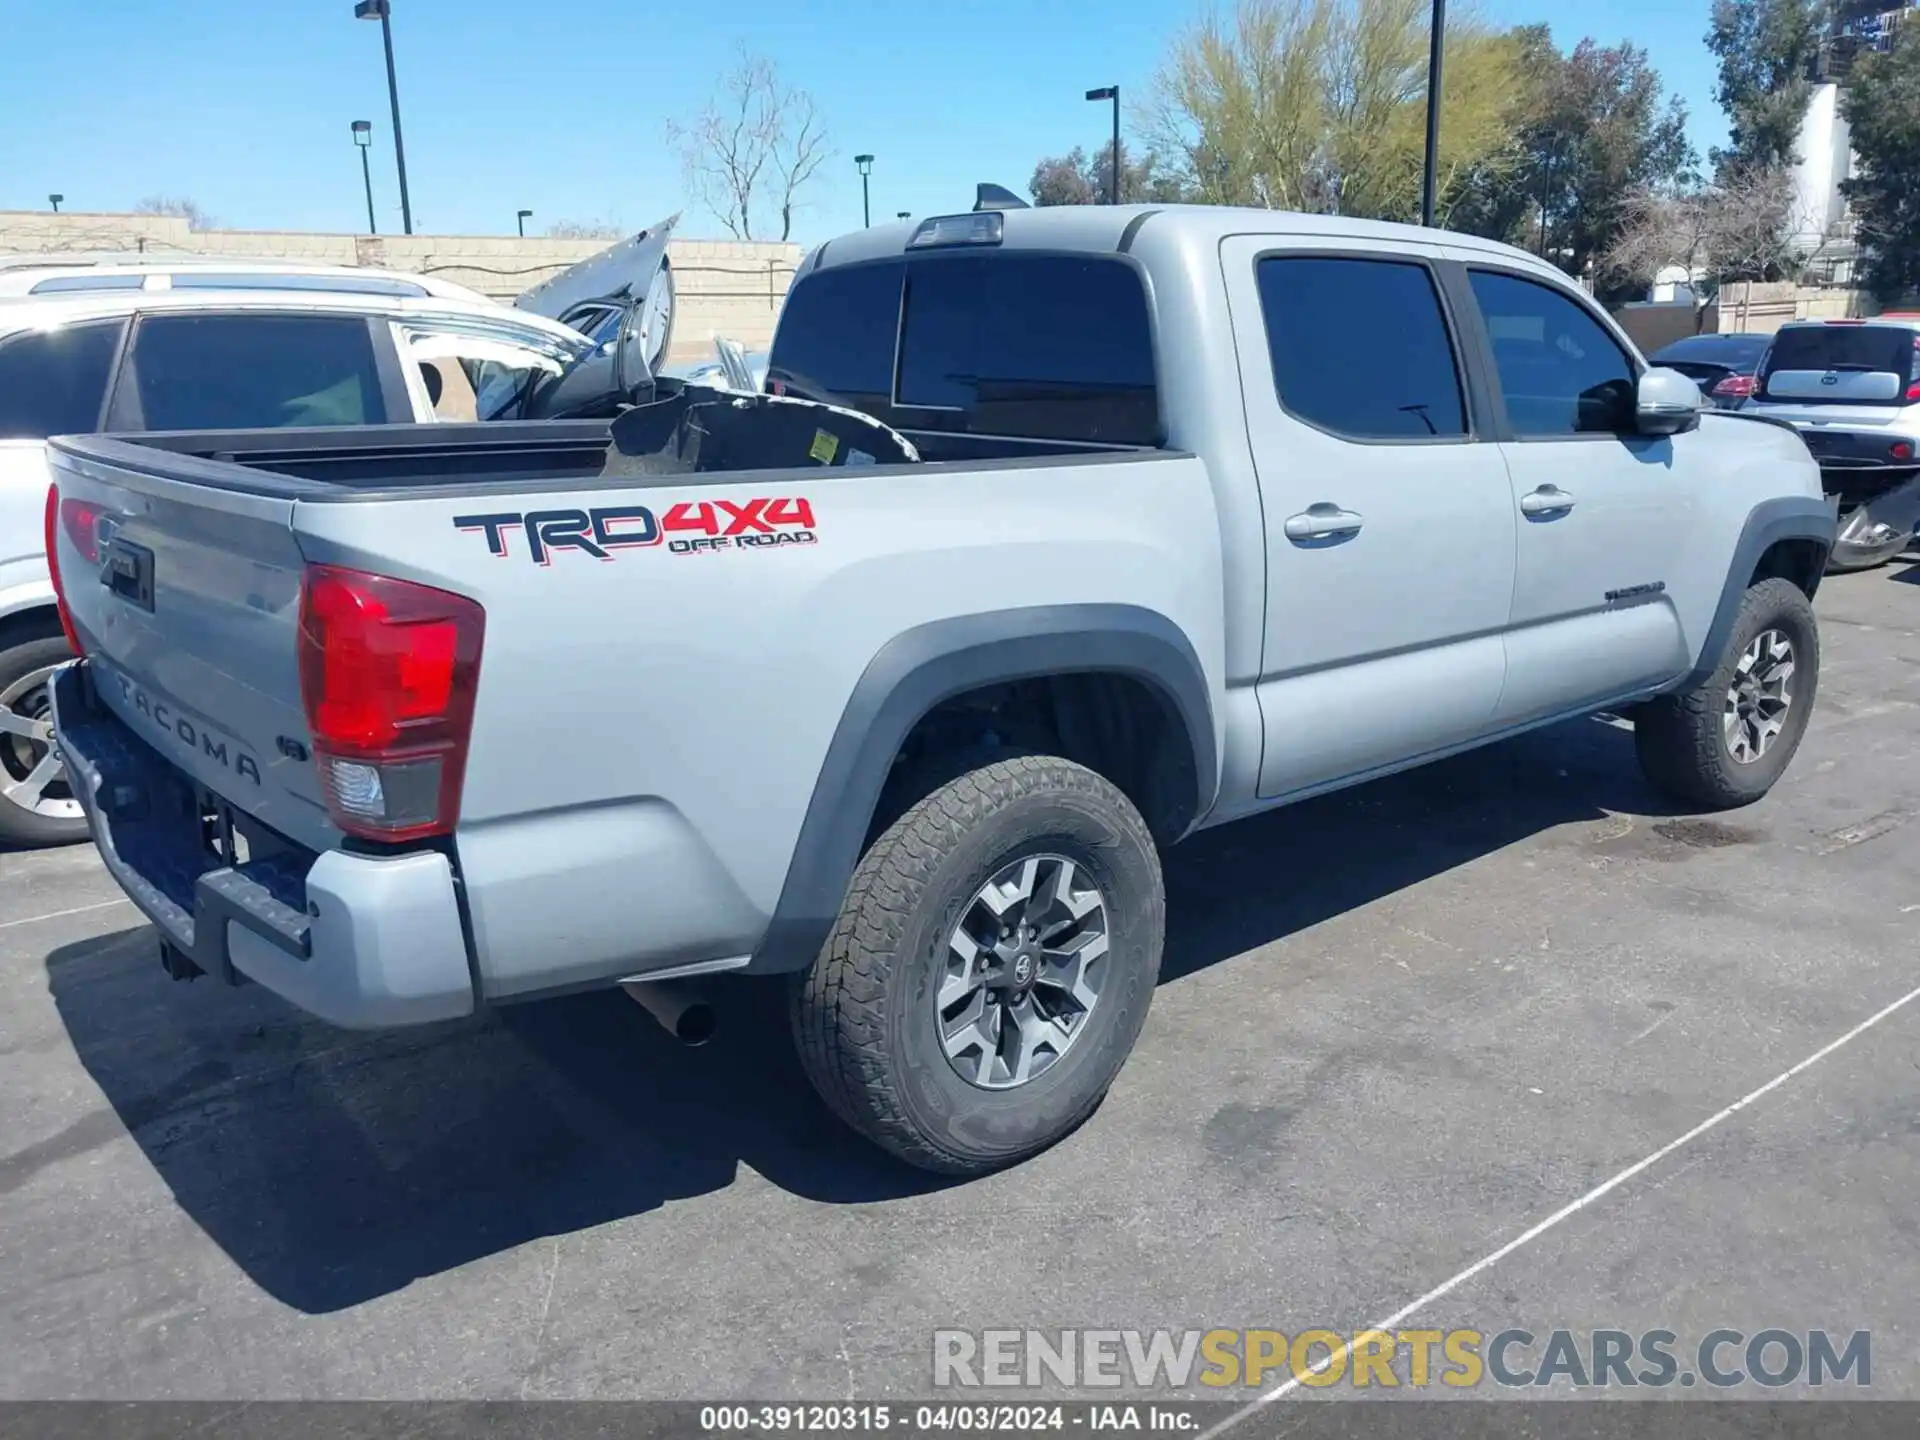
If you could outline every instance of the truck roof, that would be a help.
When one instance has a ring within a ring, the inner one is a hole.
[[[1374,240],[1433,245],[1482,252],[1510,264],[1551,273],[1564,280],[1564,274],[1527,251],[1476,236],[1416,226],[1351,217],[1243,207],[1143,204],[1120,206],[1056,206],[988,212],[1002,216],[1003,236],[999,247],[1104,252],[1128,248],[1142,230],[1176,229],[1181,240],[1212,242],[1231,235],[1271,233],[1305,238]],[[853,263],[905,253],[915,232],[934,216],[883,223],[821,244],[799,267],[802,275],[812,268]]]

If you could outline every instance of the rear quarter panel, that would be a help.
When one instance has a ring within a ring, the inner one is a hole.
[[[53,593],[44,551],[44,517],[49,478],[45,447],[42,441],[0,439],[0,618],[53,605]]]
[[[489,496],[298,504],[294,524],[308,559],[383,571],[474,596],[487,612],[477,709],[457,840],[485,993],[501,997],[750,952],[768,927],[826,751],[863,670],[890,639],[916,625],[960,616],[1049,604],[1125,603],[1158,611],[1185,632],[1217,696],[1224,676],[1219,531],[1205,466],[1189,456],[1156,456],[1089,462],[738,474],[719,484],[665,480],[630,489],[582,488]],[[476,514],[642,505],[663,520],[677,503],[807,500],[815,542],[682,555],[663,544],[612,551],[606,560],[564,549],[535,564],[522,530],[504,530],[506,554],[492,555],[484,532],[454,524]]]

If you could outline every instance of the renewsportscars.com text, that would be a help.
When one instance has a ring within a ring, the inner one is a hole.
[[[1040,1387],[1153,1390],[1267,1388],[1293,1379],[1304,1386],[1506,1388],[1706,1388],[1871,1385],[1871,1334],[1866,1331],[1719,1328],[1691,1340],[1666,1330],[1532,1330],[1516,1327],[1490,1333],[1468,1329],[1364,1330],[1347,1334],[1319,1327],[1290,1334],[1275,1330],[939,1330],[933,1336],[933,1383],[937,1388]]]

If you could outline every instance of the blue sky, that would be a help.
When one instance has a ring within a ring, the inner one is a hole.
[[[1080,98],[1085,88],[1119,82],[1124,98],[1142,93],[1170,36],[1198,11],[1194,0],[778,0],[520,0],[392,0],[415,229],[447,233],[512,233],[517,208],[533,209],[532,230],[558,219],[610,218],[634,228],[687,205],[684,234],[720,234],[718,224],[686,204],[678,158],[664,144],[664,123],[696,113],[741,41],[774,58],[788,82],[810,88],[824,108],[838,153],[798,221],[795,238],[808,242],[859,225],[861,195],[851,155],[871,150],[875,217],[966,209],[976,180],[995,180],[1022,192],[1037,156],[1103,141],[1108,112]],[[375,122],[375,203],[382,231],[400,230],[379,26],[354,20],[349,0],[0,0],[0,209],[38,209],[58,190],[71,210],[121,210],[153,191],[190,196],[228,227],[354,231],[364,224],[364,203],[350,120]],[[1626,37],[1647,47],[1670,87],[1687,101],[1700,150],[1725,137],[1704,42],[1710,0],[1617,0],[1578,8],[1543,0],[1481,0],[1482,14],[1499,24],[1548,20],[1563,47],[1589,32],[1606,44]]]

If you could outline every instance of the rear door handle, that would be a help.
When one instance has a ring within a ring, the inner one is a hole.
[[[1357,513],[1345,510],[1330,502],[1317,502],[1301,513],[1288,517],[1284,522],[1283,529],[1288,538],[1297,541],[1348,536],[1359,533],[1363,524],[1362,517]]]
[[[1574,497],[1551,484],[1544,484],[1521,498],[1520,507],[1523,513],[1529,516],[1546,516],[1566,513],[1574,507]]]

